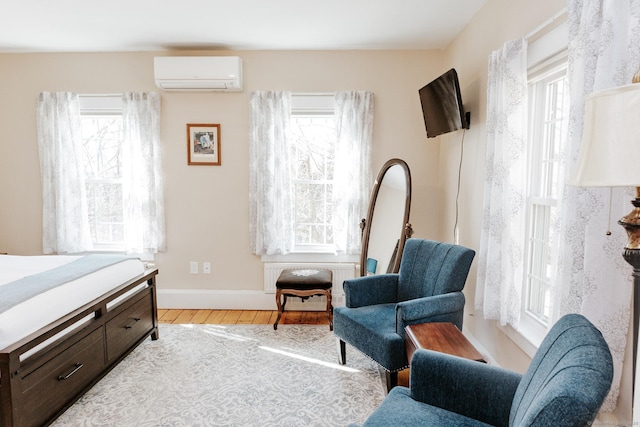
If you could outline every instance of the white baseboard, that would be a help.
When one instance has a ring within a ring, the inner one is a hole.
[[[486,349],[479,342],[472,333],[463,327],[463,334],[468,340],[476,349],[480,353],[482,354],[485,361],[490,365],[499,366],[497,362]]]
[[[275,293],[266,293],[262,290],[211,290],[189,289],[157,289],[158,308],[163,309],[216,309],[239,310],[276,310]],[[315,311],[323,311],[326,307],[325,297],[315,296],[303,302],[298,298],[293,297],[288,299],[286,310]],[[343,305],[344,296],[340,295],[333,295],[333,306]]]

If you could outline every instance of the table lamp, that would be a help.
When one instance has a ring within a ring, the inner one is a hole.
[[[634,76],[632,84],[594,93],[585,97],[584,128],[576,170],[570,184],[575,186],[590,187],[636,187],[636,197],[632,202],[633,210],[617,222],[627,231],[628,241],[623,251],[623,257],[633,268],[634,287],[633,292],[633,388],[635,391],[636,364],[638,345],[638,328],[640,312],[640,83],[640,71]]]

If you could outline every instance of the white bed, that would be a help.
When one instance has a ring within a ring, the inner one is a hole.
[[[25,281],[44,282],[62,270],[67,271],[85,260],[80,256],[22,256],[0,255],[0,309],[0,364],[0,427],[36,426],[49,424],[147,337],[158,338],[155,280],[157,269],[150,268],[137,258],[126,258],[49,289],[18,303],[10,297],[12,290],[22,292]]]
[[[144,265],[139,258],[130,258],[124,261],[99,270],[68,283],[63,286],[57,287],[30,299],[0,314],[0,349],[3,349],[56,320],[79,307],[90,302],[131,278],[143,273],[145,269]],[[0,256],[0,295],[2,295],[2,286],[19,279],[59,267],[81,258],[81,256],[7,256]]]

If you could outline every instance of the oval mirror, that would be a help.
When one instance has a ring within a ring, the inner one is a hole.
[[[391,159],[384,164],[375,180],[371,195],[367,218],[362,220],[363,236],[360,269],[361,276],[385,273],[398,273],[403,248],[405,241],[412,233],[409,217],[411,198],[411,177],[407,163],[399,159]]]

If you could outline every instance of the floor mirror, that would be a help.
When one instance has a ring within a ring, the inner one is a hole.
[[[411,198],[411,177],[409,168],[406,162],[400,159],[391,159],[384,164],[378,174],[373,186],[367,216],[361,223],[362,231],[362,249],[360,263],[360,272],[361,276],[386,273],[398,273],[402,252],[406,239],[412,236],[413,231],[409,221]]]

